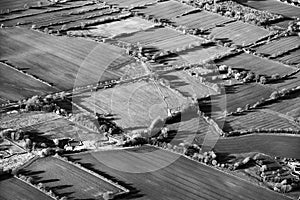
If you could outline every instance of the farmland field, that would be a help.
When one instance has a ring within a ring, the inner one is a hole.
[[[279,14],[283,15],[287,17],[294,17],[299,18],[300,16],[300,9],[299,7],[290,5],[279,1],[273,0],[266,0],[262,1],[250,0],[242,1],[244,0],[236,0],[236,1],[256,9],[260,10],[264,10],[268,11],[272,13]]]
[[[278,115],[278,113],[270,111],[263,109],[258,109],[260,110],[250,111],[245,113],[239,116],[228,116],[226,117],[226,121],[227,127],[224,127],[225,131],[238,130],[263,129],[286,129],[299,130],[300,126],[298,125],[294,122],[289,119],[282,116]]]
[[[22,200],[26,199],[37,200],[43,199],[44,200],[53,200],[53,199],[37,189],[18,179],[10,176],[8,175],[1,175],[0,182],[0,199],[5,200],[12,200],[10,199],[18,200]]]
[[[46,0],[13,0],[15,1],[7,0],[1,0],[0,2],[0,6],[1,10],[9,9],[11,11],[18,10],[22,10],[29,7],[34,6],[34,7],[39,5],[39,4],[43,6],[50,5],[50,2]]]
[[[220,138],[216,144],[214,148],[218,153],[238,153],[255,152],[259,152],[274,156],[293,158],[300,159],[300,150],[299,146],[300,138],[299,136],[288,136],[280,135],[258,134],[253,134],[249,135],[242,136],[229,138]],[[199,141],[200,145],[202,143]]]
[[[300,119],[300,92],[296,92],[283,99],[279,100],[279,102],[276,102],[272,104],[263,107],[266,108],[292,117]]]
[[[13,128],[20,128],[33,125],[36,124],[50,120],[58,118],[58,117],[55,113],[35,112],[31,112],[29,113],[22,113],[5,115],[1,116],[0,121],[0,129]]]
[[[206,40],[202,39],[192,36],[183,34],[183,33],[173,30],[169,28],[152,28],[150,29],[138,32],[128,35],[117,37],[115,38],[118,40],[134,44],[139,43],[139,44],[151,47],[152,46],[166,51],[169,50],[176,50],[177,48],[181,48],[190,44],[197,44],[197,43],[205,41]]]
[[[293,67],[274,61],[258,57],[250,54],[244,53],[237,55],[227,58],[218,61],[218,64],[224,64],[232,67],[233,68],[248,70],[261,75],[266,75],[270,76],[277,73],[280,75],[285,75],[293,72],[297,70],[295,67]]]
[[[256,52],[261,53],[268,55],[272,55],[277,54],[281,52],[285,52],[297,46],[300,46],[300,38],[297,36],[292,36],[288,37],[280,38],[276,40],[275,40],[263,45],[258,47],[256,50]]]
[[[78,32],[86,34],[93,36],[112,37],[124,33],[131,33],[147,29],[154,25],[153,23],[137,17],[134,17],[119,21],[108,23],[98,25],[94,26],[90,26],[88,30],[79,31],[70,31],[73,32]]]
[[[167,108],[176,109],[185,104],[187,100],[181,95],[173,92],[167,88],[159,85],[152,81],[138,81],[138,82],[122,84],[110,89],[99,90],[93,93],[84,93],[73,97],[73,101],[88,110],[88,111],[102,113],[110,113],[114,115],[115,121],[120,127],[127,129],[135,129],[148,127],[153,119],[160,115],[164,119],[167,115]]]
[[[25,151],[21,148],[13,144],[13,143],[6,139],[3,139],[3,141],[0,141],[0,157],[5,157],[13,155],[17,153],[24,153],[27,151]]]
[[[120,7],[130,7],[141,6],[147,4],[154,3],[157,1],[155,0],[107,0],[104,2],[106,2],[111,5],[118,5]]]
[[[225,90],[226,94],[212,96],[206,99],[200,100],[200,109],[209,114],[211,114],[211,112],[224,112],[225,110],[228,112],[235,112],[237,108],[244,108],[247,104],[252,105],[259,101],[263,98],[267,98],[271,95],[274,90],[274,89],[262,86],[263,85],[257,84],[247,84],[245,85],[239,85],[225,86]]]
[[[184,26],[191,29],[203,29],[205,30],[213,28],[217,25],[227,23],[231,21],[232,21],[232,19],[225,17],[203,10],[200,12],[194,13],[183,16],[176,18],[173,20],[171,21],[174,21],[176,25],[180,26]]]
[[[115,178],[131,186],[133,191],[129,197],[142,200],[170,199],[174,200],[181,199],[193,199],[197,200],[202,199],[262,199],[285,199],[285,197],[261,187],[256,186],[233,176],[214,169],[205,165],[192,161],[184,157],[178,157],[178,155],[162,150],[157,150],[152,147],[142,147],[133,149],[114,151],[108,151],[71,155],[71,158],[97,172],[101,174],[104,172],[107,176]],[[131,173],[127,170],[139,172],[141,173]],[[168,167],[161,168],[159,167],[166,165]],[[159,169],[154,172],[150,169]],[[140,171],[147,171],[142,174]],[[105,164],[109,161],[109,165]]]
[[[169,82],[170,87],[180,92],[183,96],[190,97],[194,96],[194,93],[197,97],[198,98],[202,98],[208,95],[214,95],[218,93],[213,89],[205,85],[195,78],[191,76],[187,73],[183,71],[173,71],[171,72],[164,73],[160,75],[161,78],[167,80],[168,84]]]
[[[132,62],[133,59],[125,55],[125,51],[116,47],[107,44],[94,42],[84,39],[62,37],[58,37],[44,34],[35,31],[18,28],[9,29],[1,29],[0,34],[0,43],[1,59],[9,60],[7,62],[19,69],[35,76],[51,84],[60,89],[64,90],[79,86],[86,85],[105,80],[118,79],[122,76],[122,73],[118,73],[118,69]]]
[[[104,136],[99,133],[96,133],[91,131],[86,128],[71,122],[66,119],[62,118],[58,118],[53,120],[41,123],[24,128],[23,131],[27,132],[31,132],[39,137],[43,137],[48,139],[63,138],[72,138],[78,140],[99,140]]]
[[[106,181],[95,176],[79,168],[59,159],[52,157],[47,157],[36,160],[28,166],[22,168],[21,173],[27,176],[31,176],[44,184],[47,187],[51,189],[55,193],[59,195],[66,196],[72,199],[92,199],[101,197],[102,193],[107,191],[111,191],[115,193],[123,192],[122,190]]]
[[[295,49],[297,50],[292,51],[287,54],[286,54],[283,56],[277,58],[278,61],[284,62],[289,64],[298,65],[300,64],[300,49]]]
[[[286,89],[290,89],[295,87],[300,86],[300,72],[297,73],[283,80],[281,80],[274,82],[270,83],[269,86],[277,90],[281,90],[285,88]]]
[[[178,2],[174,0],[170,0],[170,1],[163,2],[148,6],[144,8],[139,9],[135,9],[132,11],[137,11],[144,14],[154,16],[155,18],[162,19],[169,19],[169,20],[181,15],[189,11],[194,10],[194,7]]]
[[[222,40],[229,40],[238,45],[247,45],[253,43],[266,36],[270,34],[268,30],[252,25],[242,22],[238,21],[226,24],[222,27],[218,27],[214,28],[211,30],[211,34],[214,38]]]
[[[13,69],[6,65],[2,63],[0,63],[0,86],[1,84],[0,93],[0,97],[8,100],[15,101],[26,98],[36,95],[40,95],[50,93],[57,91],[58,90],[29,76],[14,69]]]

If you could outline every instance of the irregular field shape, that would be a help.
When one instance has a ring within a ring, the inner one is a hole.
[[[118,7],[129,7],[140,6],[150,3],[154,3],[158,0],[107,0],[106,2],[109,4],[116,4],[120,6]]]
[[[107,191],[111,191],[115,193],[121,192],[121,190],[115,186],[106,181],[95,176],[79,168],[59,159],[52,157],[48,157],[46,158],[42,158],[35,161],[21,170],[21,174],[34,177],[39,178],[39,181],[43,181],[43,184],[47,187],[51,188],[55,194],[67,196],[68,198],[77,199],[93,199],[100,196]]]
[[[285,52],[295,47],[300,45],[300,38],[297,36],[291,36],[289,37],[284,37],[277,40],[271,41],[271,42],[258,47],[256,50],[258,53],[262,53],[270,55],[279,53],[280,52]]]
[[[202,39],[188,35],[184,35],[184,34],[169,28],[152,28],[154,29],[150,29],[143,31],[137,32],[127,36],[121,36],[116,38],[116,39],[130,43],[134,44],[139,43],[143,45],[149,46],[153,46],[159,49],[168,50],[176,50],[177,48],[181,48],[190,44],[193,43],[193,44],[199,42],[204,41],[204,39]]]
[[[275,58],[279,61],[284,62],[291,64],[298,65],[300,64],[300,49],[298,49],[293,51],[292,51],[285,55],[281,57]]]
[[[267,110],[260,109],[260,110],[248,112],[240,116],[227,116],[226,118],[226,122],[232,130],[240,130],[259,129],[286,129],[299,130],[300,126],[289,120],[280,116],[277,114],[272,112],[268,112]]]
[[[171,71],[173,72],[169,72],[161,74],[160,77],[168,81],[170,85],[170,87],[178,91],[184,96],[188,97],[192,97],[195,93],[197,97],[198,98],[202,98],[208,95],[213,95],[217,94],[217,92],[211,88],[205,85],[195,78],[183,71]]]
[[[0,199],[5,200],[12,200],[10,199],[19,200],[29,199],[36,200],[40,199],[47,200],[52,200],[54,199],[45,194],[37,189],[22,181],[16,178],[5,175],[1,175],[0,184]]]
[[[96,36],[110,37],[118,35],[124,33],[131,33],[147,29],[154,25],[153,23],[137,17],[134,17],[123,20],[109,23],[107,23],[89,27],[89,30],[86,31],[86,33]]]
[[[30,126],[23,129],[23,131],[36,133],[39,136],[44,137],[48,139],[63,138],[73,138],[79,140],[98,140],[102,138],[103,136],[102,134],[93,132],[84,127],[81,126],[69,121],[68,120],[63,118],[58,118],[60,119],[56,119],[49,121]]]
[[[214,148],[218,153],[231,153],[229,154],[237,153],[258,152],[263,153],[268,155],[300,159],[300,150],[299,146],[300,138],[299,136],[275,135],[265,134],[252,134],[250,135],[241,136],[237,137],[219,138]]]
[[[226,24],[222,27],[217,27],[212,29],[211,31],[211,35],[215,37],[217,39],[228,39],[232,41],[234,43],[240,45],[247,45],[253,43],[266,36],[270,34],[268,30],[249,24],[239,21],[238,21]]]
[[[34,31],[18,28],[1,30],[0,35],[0,43],[1,59],[5,59],[14,66],[23,70],[30,74],[34,75],[47,82],[52,84],[60,89],[65,90],[76,87],[90,84],[105,80],[117,79],[121,77],[123,73],[118,73],[118,69],[133,61],[131,57],[126,56],[124,50],[107,44],[95,42],[83,39],[63,37],[57,37],[50,35],[44,34]]]
[[[173,21],[179,26],[184,26],[191,29],[202,29],[206,30],[214,27],[219,24],[223,24],[232,21],[232,19],[218,15],[218,14],[213,13],[203,10],[200,12],[194,13],[179,17],[171,21]]]
[[[145,8],[138,9],[134,9],[134,11],[137,11],[145,14],[154,16],[155,18],[164,19],[172,19],[183,14],[187,12],[195,9],[194,7],[175,1],[172,0],[170,1],[163,2],[148,6]]]
[[[3,151],[8,151],[10,155],[11,154],[20,153],[25,153],[26,151],[21,148],[20,147],[13,144],[13,143],[6,139],[5,139],[1,142],[0,140],[0,154],[2,150]]]
[[[115,121],[119,126],[125,129],[135,129],[148,127],[154,118],[160,116],[164,119],[167,115],[167,106],[165,102],[167,102],[169,108],[177,108],[184,104],[187,101],[182,96],[171,91],[167,88],[155,84],[151,81],[138,81],[138,82],[122,84],[110,89],[100,90],[91,94],[92,93],[87,93],[73,97],[73,102],[83,107],[92,112],[105,113],[110,113],[114,115]],[[166,97],[164,102],[162,95]]]
[[[17,101],[21,99],[28,98],[35,95],[41,95],[50,93],[58,91],[58,90],[43,83],[25,74],[11,68],[4,64],[0,63],[0,97],[9,100],[13,101]]]
[[[281,2],[276,0],[272,0],[256,1],[257,0],[251,1],[246,0],[248,1],[237,0],[237,2],[241,2],[241,3],[259,10],[263,10],[268,11],[272,13],[280,14],[289,17],[300,17],[300,9],[299,7],[290,5],[286,3]]]
[[[167,151],[154,149],[153,147],[143,147],[133,149],[114,151],[108,151],[91,153],[76,155],[71,155],[71,158],[83,164],[91,163],[90,168],[98,172],[103,172],[109,176],[124,182],[134,188],[138,193],[134,195],[136,199],[145,200],[150,200],[172,199],[172,200],[183,199],[197,200],[202,199],[256,199],[287,199],[287,197],[268,190],[212,168],[183,157],[179,157],[175,154]],[[145,171],[158,168],[159,170],[142,173],[129,173],[125,170],[136,171]],[[158,167],[168,165],[162,169]],[[119,171],[118,169],[124,169]]]
[[[218,61],[218,64],[224,64],[232,67],[233,68],[248,70],[261,75],[266,75],[270,76],[277,73],[280,75],[284,75],[289,74],[297,70],[297,68],[293,67],[274,61],[258,57],[250,54],[244,53],[237,55],[227,58]]]

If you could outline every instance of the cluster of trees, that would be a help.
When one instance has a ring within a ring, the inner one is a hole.
[[[287,128],[275,129],[257,128],[253,129],[245,130],[237,130],[231,131],[225,134],[226,137],[237,136],[250,134],[257,133],[278,133],[295,134],[300,134],[300,130],[293,129]]]

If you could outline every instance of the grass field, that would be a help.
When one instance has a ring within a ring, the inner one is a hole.
[[[63,118],[58,118],[60,119],[56,119],[49,121],[30,126],[23,129],[24,131],[29,132],[36,135],[38,137],[42,137],[51,140],[57,138],[57,139],[62,138],[72,138],[76,140],[80,140],[84,141],[89,140],[100,140],[104,137],[102,134],[93,132],[84,127],[81,126],[73,123]]]
[[[192,97],[195,93],[197,97],[198,98],[202,98],[208,95],[213,95],[217,94],[217,92],[211,88],[205,85],[195,78],[191,76],[186,72],[182,71],[171,71],[173,72],[162,73],[159,78],[165,79],[169,83],[170,87],[178,91],[184,96],[188,97]]]
[[[128,35],[117,37],[115,39],[119,40],[134,44],[139,43],[146,46],[150,47],[154,47],[158,49],[167,51],[168,50],[176,50],[177,48],[181,48],[190,44],[194,44],[205,41],[204,40],[190,35],[186,35],[178,31],[173,30],[169,28],[153,28],[151,29],[150,29],[138,32]]]
[[[124,199],[154,200],[169,199],[175,200],[184,199],[196,200],[203,199],[262,199],[285,199],[285,197],[261,187],[256,186],[233,176],[214,169],[205,165],[200,164],[183,157],[177,157],[178,155],[162,150],[155,151],[154,147],[142,147],[138,148],[125,150],[89,153],[70,156],[76,161],[97,172],[114,178],[121,181],[126,185],[131,186],[131,195]],[[129,173],[128,170],[137,172],[150,170],[150,172],[138,173]],[[159,169],[152,172],[150,169]],[[167,165],[167,167],[161,168],[159,167]]]
[[[213,28],[211,31],[211,34],[214,38],[227,41],[229,40],[238,45],[247,45],[253,43],[266,36],[270,33],[268,30],[249,24],[240,21],[236,21],[236,22],[229,23],[224,25],[225,26]]]
[[[268,11],[272,13],[279,14],[283,15],[287,17],[295,17],[299,18],[300,16],[300,8],[296,6],[289,5],[289,4],[274,0],[266,0],[262,1],[250,0],[242,1],[244,0],[236,0],[236,1],[251,7],[260,10],[264,10]]]
[[[148,6],[145,8],[137,9],[133,9],[133,11],[137,11],[144,14],[154,16],[155,18],[162,19],[169,19],[169,20],[181,15],[187,12],[195,9],[194,7],[178,2],[174,0],[172,0],[168,1],[162,2]]]
[[[83,107],[92,112],[105,113],[111,113],[114,117],[116,123],[121,127],[125,129],[135,129],[148,127],[153,119],[159,116],[163,117],[163,118],[167,116],[167,107],[175,109],[183,105],[187,100],[179,94],[173,92],[167,88],[154,83],[153,81],[138,81],[138,82],[122,84],[109,89],[99,90],[96,92],[91,93],[89,92],[73,97],[73,101]]]
[[[4,64],[0,63],[0,86],[1,84],[0,93],[0,97],[8,100],[15,101],[26,98],[36,95],[40,95],[49,93],[57,91],[58,90],[45,84],[25,74],[13,69],[8,66]]]
[[[226,127],[224,127],[224,131],[239,130],[260,129],[286,129],[299,130],[300,126],[293,122],[288,119],[278,115],[276,112],[269,111],[265,109],[258,109],[260,110],[250,111],[239,116],[230,116],[226,117]]]
[[[299,45],[300,45],[300,38],[297,36],[289,36],[291,37],[286,37],[280,38],[276,40],[270,42],[264,45],[258,47],[256,50],[258,53],[262,53],[268,55],[272,55],[277,54],[281,52],[285,52]]]
[[[37,189],[18,179],[8,175],[1,175],[0,180],[0,199],[5,200],[12,200],[10,199],[18,200],[22,200],[26,199],[37,200],[43,199],[44,200],[53,200],[53,199]]]
[[[257,74],[270,76],[277,73],[280,75],[285,75],[293,72],[296,71],[296,68],[274,61],[258,57],[250,54],[244,53],[218,61],[218,64],[224,64],[232,67],[232,68],[248,70],[253,72]]]
[[[200,12],[194,13],[183,16],[176,18],[173,20],[171,21],[174,21],[176,25],[180,26],[184,26],[191,29],[203,29],[205,30],[213,28],[217,25],[223,24],[228,22],[232,21],[232,19],[225,17],[219,15],[214,13],[203,10]]]
[[[1,59],[4,59],[17,68],[28,73],[38,77],[60,89],[65,90],[71,89],[74,87],[95,83],[101,80],[119,79],[123,74],[117,70],[129,64],[133,59],[125,55],[125,50],[103,43],[99,43],[83,39],[63,37],[58,37],[20,28],[8,29],[1,29],[0,34],[0,43]]]
[[[231,154],[236,153],[259,152],[274,156],[293,158],[300,159],[300,149],[299,147],[300,137],[296,136],[273,135],[261,134],[253,134],[249,135],[242,136],[229,138],[219,138],[219,139],[214,148],[218,153],[226,153]]]
[[[42,183],[56,194],[63,196],[67,196],[68,199],[92,199],[101,198],[102,193],[109,191],[116,193],[122,192],[122,190],[106,181],[95,176],[79,168],[59,159],[52,157],[48,157],[39,159],[22,169],[20,173],[27,176],[31,176],[35,180]]]
[[[278,61],[284,62],[288,64],[299,65],[300,63],[300,50],[299,48],[295,50],[290,52],[287,54],[286,54],[283,56],[277,58]]]
[[[147,29],[154,25],[153,23],[138,17],[134,17],[123,20],[109,23],[107,23],[89,27],[89,29],[88,30],[78,31],[73,31],[75,32],[79,32],[93,36],[108,37],[110,37],[118,35],[124,33],[131,33]]]

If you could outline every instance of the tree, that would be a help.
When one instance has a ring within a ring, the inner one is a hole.
[[[260,83],[262,84],[266,84],[267,80],[265,76],[261,76],[260,79]]]
[[[270,96],[271,99],[276,99],[281,96],[280,95],[277,91],[274,91]]]

